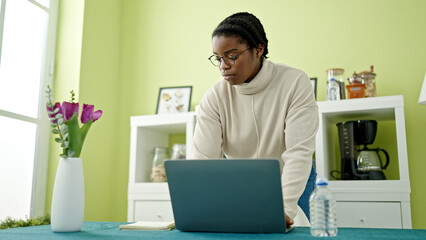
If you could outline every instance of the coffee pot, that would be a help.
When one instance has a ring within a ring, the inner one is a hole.
[[[390,158],[386,150],[379,148],[369,148],[366,146],[373,143],[375,139],[377,131],[377,121],[373,120],[355,120],[357,121],[352,121],[337,123],[340,147],[341,159],[341,164],[340,179],[333,174],[339,172],[335,169],[330,173],[333,178],[344,180],[386,180],[386,177],[382,170],[386,169],[389,164]],[[386,156],[386,160],[383,165],[382,156]]]
[[[389,164],[389,155],[386,150],[379,148],[370,149],[366,147],[365,147],[361,150],[359,150],[359,154],[357,160],[357,170],[361,172],[379,171],[384,170],[386,169]],[[386,159],[386,161],[384,165],[382,163],[382,159],[380,155],[380,151],[381,152],[385,155]]]

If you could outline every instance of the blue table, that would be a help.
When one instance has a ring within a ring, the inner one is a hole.
[[[18,239],[44,240],[55,239],[103,239],[101,240],[110,239],[138,239],[161,240],[221,240],[236,239],[240,240],[249,239],[265,239],[270,240],[281,239],[315,239],[317,240],[325,238],[311,237],[309,228],[303,227],[299,227],[286,234],[245,234],[223,233],[182,232],[178,230],[164,231],[121,231],[118,226],[125,223],[113,222],[85,222],[81,231],[73,233],[52,233],[50,225],[0,230],[0,239],[5,240],[9,239],[13,240]],[[331,239],[384,239],[388,240],[395,239],[426,239],[426,230],[379,229],[342,228],[340,228],[337,237]]]

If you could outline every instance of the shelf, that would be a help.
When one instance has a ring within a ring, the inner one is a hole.
[[[395,129],[392,133],[386,133],[395,137],[395,142],[391,142],[387,148],[393,152],[391,156],[391,162],[393,168],[397,170],[396,176],[389,180],[401,180],[409,185],[408,176],[408,165],[406,145],[403,96],[389,96],[387,97],[380,97],[356,99],[350,99],[338,101],[318,102],[320,119],[319,128],[316,139],[317,145],[316,151],[317,165],[317,171],[319,176],[328,178],[331,182],[335,182],[329,173],[333,170],[340,170],[340,159],[339,144],[336,123],[347,121],[372,119],[378,121],[379,125],[387,125],[388,128]],[[379,136],[381,128],[379,126],[377,139],[381,138]]]
[[[195,114],[194,112],[187,112],[185,113],[168,114],[156,115],[150,115],[134,116],[130,117],[131,125],[131,127],[152,127],[162,129],[165,125],[166,129],[168,125],[181,124],[193,121]],[[184,127],[180,130],[185,129]]]
[[[169,143],[169,136],[172,134],[186,134],[186,152],[188,156],[192,150],[192,137],[195,126],[195,112],[189,112],[187,113],[168,114],[160,115],[135,116],[130,118],[131,124],[130,171],[129,176],[129,183],[135,183],[150,182],[149,177],[152,166],[153,153],[153,149],[159,146],[168,147]]]
[[[145,182],[143,183],[137,183],[129,184],[128,193],[128,200],[165,200],[169,201],[170,199],[168,184],[165,182],[161,183]]]
[[[168,147],[169,145],[170,135],[181,134],[185,134],[186,152],[187,156],[191,155],[192,149],[192,138],[194,131],[196,119],[194,112],[183,113],[156,115],[132,116],[130,119],[131,123],[130,150],[129,173],[128,196],[128,210],[127,219],[129,222],[140,221],[172,221],[173,217],[169,193],[168,184],[163,182],[162,183],[150,182],[149,176],[151,171],[153,158],[153,151],[155,147],[161,146]]]
[[[388,192],[409,193],[410,189],[406,187],[410,183],[402,180],[340,180],[338,181],[329,181],[329,187],[335,192]],[[347,187],[350,186],[350,188]]]
[[[168,147],[169,145],[169,137],[173,134],[186,134],[186,154],[190,155],[192,151],[192,137],[195,126],[195,112],[188,112],[186,113],[169,114],[159,115],[154,115],[134,116],[130,118],[131,124],[130,154],[129,179],[129,186],[138,183],[150,182],[149,177],[152,166],[153,152],[154,148],[159,146]]]
[[[318,102],[319,112],[319,128],[316,137],[316,168],[318,176],[330,179],[329,188],[334,194],[343,211],[340,216],[344,226],[359,227],[355,222],[356,218],[350,211],[352,206],[360,205],[367,206],[374,204],[383,209],[372,215],[377,215],[382,223],[386,222],[384,208],[388,204],[393,204],[393,209],[398,215],[398,222],[394,224],[386,223],[382,227],[411,228],[410,187],[406,139],[403,96],[388,96],[386,97],[378,97],[322,102]],[[386,180],[335,180],[329,175],[332,170],[340,170],[340,153],[339,138],[336,124],[343,121],[371,120],[378,121],[378,130],[376,138],[372,146],[386,149],[389,153],[391,161],[389,166],[398,173],[393,177]],[[374,223],[372,226],[381,227]]]
[[[395,120],[395,109],[403,108],[403,96],[391,96],[389,97],[361,98],[362,99],[350,99],[338,101],[334,101],[318,102],[319,109],[321,118],[329,122],[335,123],[354,120],[362,120],[373,119],[378,121]]]
[[[318,102],[321,113],[326,114],[338,114],[336,115],[345,114],[351,114],[354,112],[371,112],[375,110],[380,110],[375,115],[379,116],[382,115],[382,109],[385,116],[388,112],[385,110],[390,110],[399,107],[403,107],[403,98],[402,94],[397,96],[376,97],[370,98],[348,99],[337,101],[328,101]]]

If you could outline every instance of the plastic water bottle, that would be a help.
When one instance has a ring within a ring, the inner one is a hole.
[[[336,236],[338,231],[337,224],[336,212],[335,203],[335,199],[332,193],[328,188],[328,183],[326,178],[319,178],[316,182],[316,188],[310,197],[309,204],[310,202],[310,217],[311,225],[310,230],[312,236],[327,237],[331,237]]]
[[[336,82],[335,78],[331,78],[327,86],[327,101],[331,101],[340,100],[340,87],[338,83]]]

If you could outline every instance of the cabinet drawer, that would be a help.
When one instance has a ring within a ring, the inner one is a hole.
[[[373,228],[402,228],[401,204],[398,202],[359,202],[341,201],[337,201],[337,221],[339,227],[350,227]]]
[[[134,202],[134,214],[135,218],[134,221],[174,221],[173,213],[171,203],[170,201],[152,200],[138,200]]]

